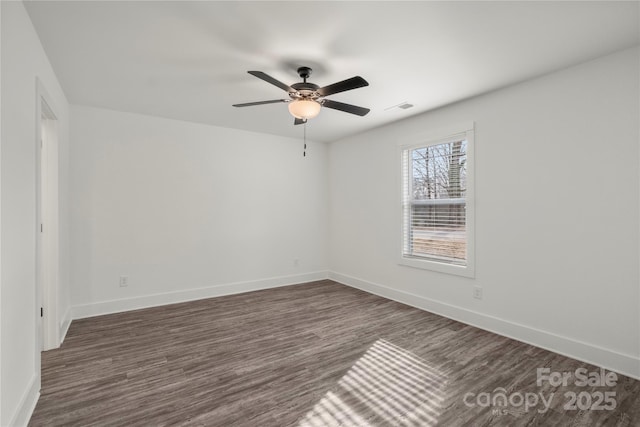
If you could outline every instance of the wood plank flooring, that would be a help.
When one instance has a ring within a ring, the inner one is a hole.
[[[619,375],[616,386],[576,386],[576,368],[597,371],[596,367],[326,280],[319,282],[146,309],[73,321],[62,348],[42,353],[42,392],[29,426],[245,426],[249,427],[312,426],[604,426],[640,426],[640,382]],[[537,368],[549,368],[549,372],[572,372],[567,385],[536,384]],[[608,397],[610,410],[590,409],[607,391]],[[580,397],[574,411],[563,407],[571,401],[564,393],[574,393]],[[552,403],[546,412],[542,399]]]

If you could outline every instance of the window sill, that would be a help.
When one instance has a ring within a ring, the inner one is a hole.
[[[460,276],[470,278],[475,278],[475,272],[471,265],[461,266],[453,265],[430,260],[414,258],[400,257],[397,264],[404,266],[437,272]]]

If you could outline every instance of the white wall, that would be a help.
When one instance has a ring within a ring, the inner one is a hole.
[[[274,136],[87,107],[72,106],[71,186],[72,204],[71,237],[72,259],[72,299],[75,317],[217,295],[326,277],[327,213],[326,145],[310,143],[306,158],[302,156],[302,140]],[[129,276],[129,287],[119,287],[120,275]]]
[[[36,240],[36,126],[36,77],[40,79],[54,102],[54,110],[58,116],[61,170],[66,163],[65,155],[68,151],[68,104],[24,8],[22,2],[1,2],[2,107],[1,174],[1,264],[0,286],[2,295],[0,320],[1,326],[1,341],[1,425],[18,425],[26,423],[37,398],[40,382],[40,353],[37,347],[36,326],[37,313],[36,304],[35,244]],[[60,313],[68,309],[68,269],[60,264]],[[61,228],[68,227],[66,196],[66,173],[62,172],[60,176],[61,193],[59,218]],[[66,247],[67,239],[61,238],[61,259],[67,259]]]
[[[329,150],[330,204],[330,269],[337,280],[582,359],[640,377],[638,281],[639,231],[639,50],[632,49],[332,143]],[[475,121],[476,125],[476,279],[469,279],[396,265],[399,243],[397,142],[442,127]],[[484,300],[472,299],[473,285],[484,287]]]

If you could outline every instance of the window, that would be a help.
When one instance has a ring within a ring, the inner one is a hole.
[[[473,170],[472,159],[473,128],[445,138],[432,139],[418,145],[402,147],[402,251],[401,264],[473,277],[473,243],[472,234],[473,212]]]

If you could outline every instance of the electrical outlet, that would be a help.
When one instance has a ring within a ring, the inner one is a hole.
[[[476,299],[482,299],[483,297],[483,288],[479,286],[474,286],[473,291],[473,297]]]
[[[129,277],[127,276],[120,276],[119,281],[119,286],[122,287],[127,287],[129,283]]]

